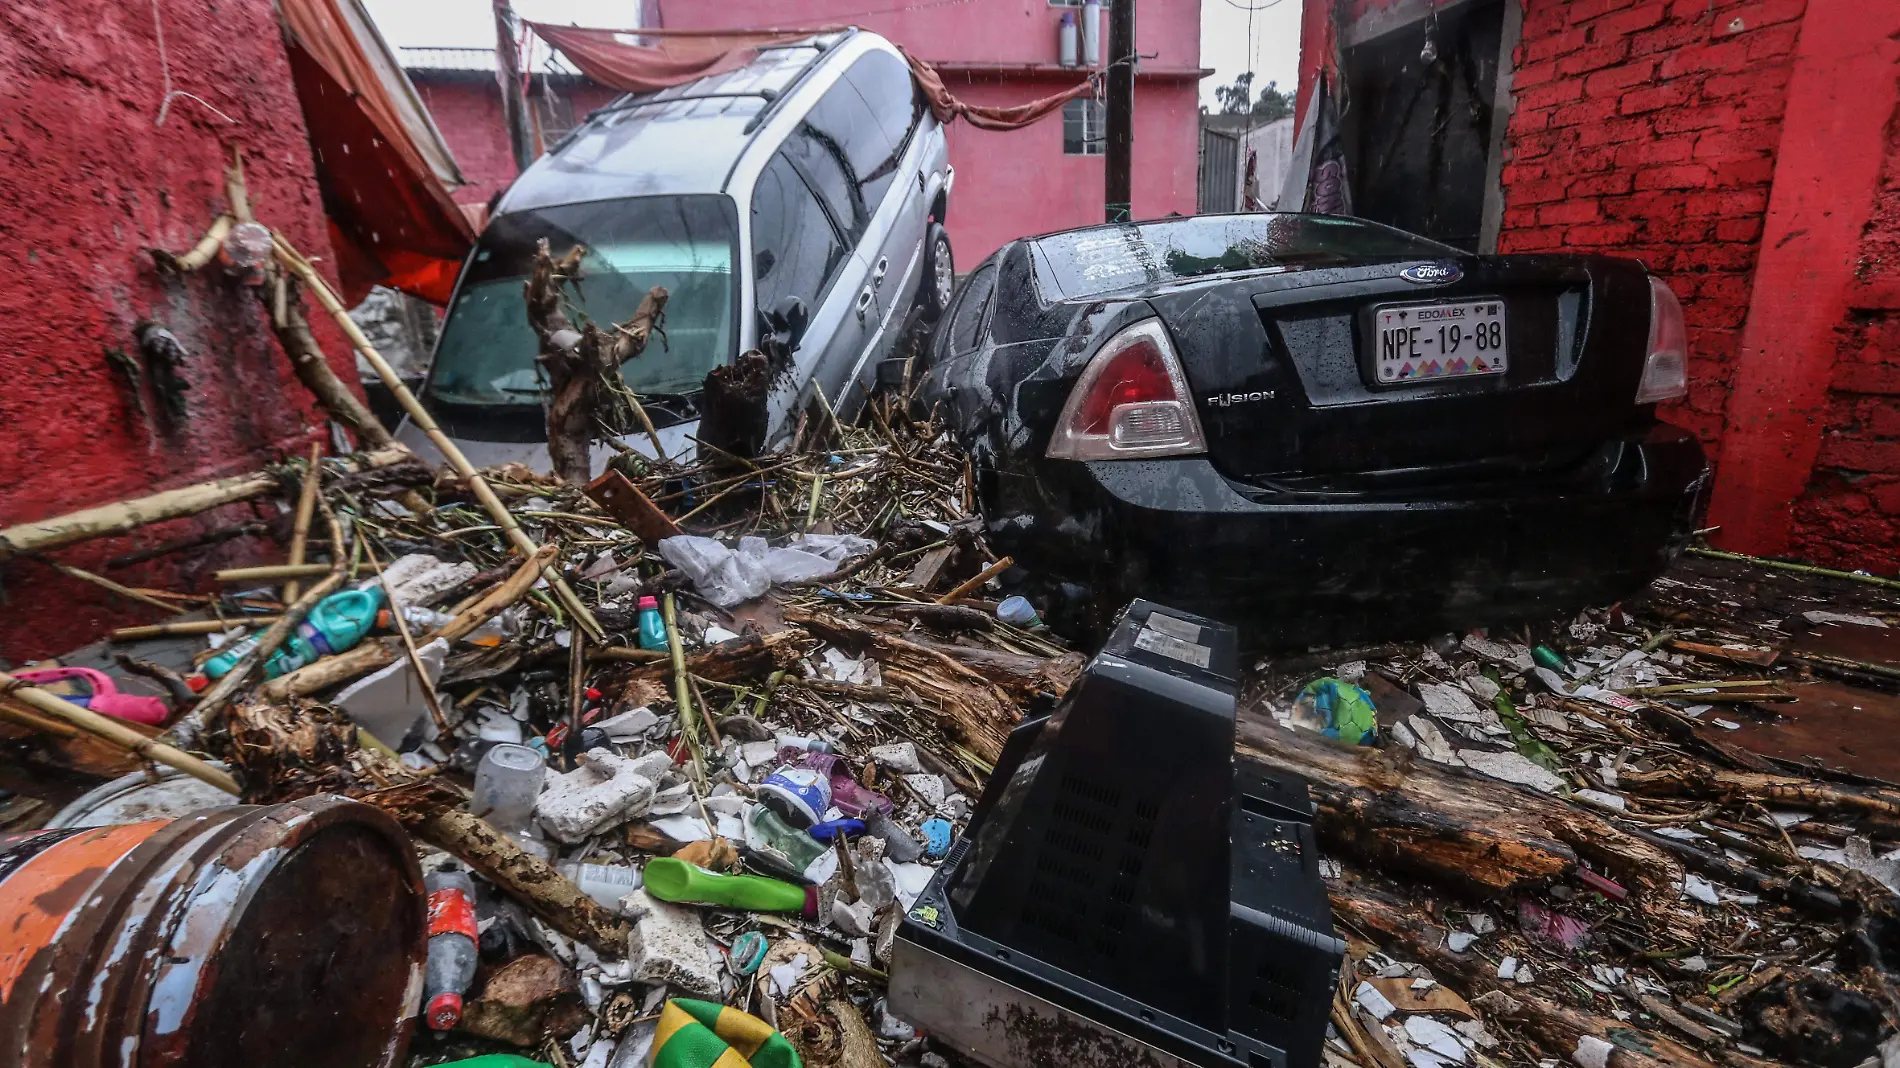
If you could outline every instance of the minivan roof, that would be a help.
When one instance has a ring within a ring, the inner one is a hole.
[[[649,94],[624,96],[595,112],[565,139],[521,174],[496,207],[496,214],[566,204],[643,195],[719,192],[757,127],[755,120],[849,33],[845,31],[763,48],[756,59],[743,67]]]

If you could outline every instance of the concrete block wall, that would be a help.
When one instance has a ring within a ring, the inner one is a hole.
[[[1794,49],[1806,0],[1526,0],[1512,79],[1516,106],[1507,131],[1501,252],[1598,252],[1637,257],[1670,284],[1684,306],[1692,355],[1690,395],[1664,412],[1666,418],[1697,433],[1719,463],[1724,419],[1772,179]]]

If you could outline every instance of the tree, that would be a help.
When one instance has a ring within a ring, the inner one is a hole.
[[[1240,73],[1231,85],[1216,87],[1214,96],[1220,105],[1220,113],[1230,115],[1246,114],[1250,110],[1251,100],[1251,87],[1254,76],[1252,71]]]
[[[1277,81],[1270,81],[1252,104],[1250,113],[1264,121],[1271,121],[1291,115],[1293,111],[1293,93],[1277,90]]]

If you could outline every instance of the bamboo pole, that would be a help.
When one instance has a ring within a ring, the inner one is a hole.
[[[227,620],[193,620],[123,628],[112,631],[108,637],[113,642],[128,642],[167,637],[214,634],[245,627],[268,626],[277,622],[282,616],[273,614],[258,616],[237,616]]]
[[[189,486],[0,529],[0,561],[19,554],[44,551],[93,538],[123,534],[149,524],[193,515],[227,504],[266,495],[280,488],[277,479],[268,472],[257,472]],[[352,457],[358,470],[382,468],[414,457],[404,446],[397,445]]]
[[[1765,568],[1804,574],[1811,574],[1892,588],[1900,589],[1900,580],[1821,567],[1794,563],[1694,546],[1685,550],[1688,554],[1708,558],[1741,562]]]
[[[239,786],[229,774],[171,746],[145,736],[118,721],[61,699],[6,672],[0,672],[0,694],[30,706],[35,711],[78,728],[137,754],[142,758],[174,768],[234,795],[240,794]]]
[[[63,574],[95,585],[121,597],[156,608],[169,614],[177,613],[178,608],[139,591],[125,586],[83,569],[41,557],[41,561]]]
[[[292,537],[288,552],[288,564],[295,567],[304,564],[309,527],[315,508],[316,496],[321,480],[320,466],[322,455],[322,442],[312,443],[309,461],[295,513]],[[300,593],[298,580],[292,579],[283,587],[282,600],[286,603],[295,603]],[[342,546],[332,548],[339,556],[342,551]]]
[[[213,581],[222,584],[233,584],[253,582],[272,582],[285,580],[314,578],[329,574],[334,566],[325,563],[303,564],[299,563],[224,569],[212,573]],[[381,569],[366,562],[359,562],[348,569],[356,576],[378,574]],[[294,600],[287,592],[283,600],[287,603]]]
[[[374,368],[417,427],[425,433],[462,479],[466,480],[477,499],[523,558],[532,558],[540,547],[523,531],[516,520],[477,471],[351,319],[341,302],[311,264],[278,233],[272,233],[279,260],[300,278],[330,314],[354,347]],[[606,635],[595,617],[557,572],[545,576],[561,603],[593,639],[604,642]]]

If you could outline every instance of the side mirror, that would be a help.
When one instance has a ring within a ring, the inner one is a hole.
[[[809,325],[808,311],[802,299],[796,296],[788,295],[780,299],[765,314],[766,323],[770,330],[773,342],[787,352],[796,351]]]

